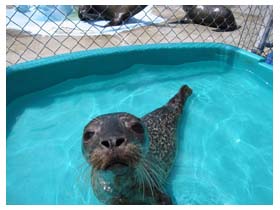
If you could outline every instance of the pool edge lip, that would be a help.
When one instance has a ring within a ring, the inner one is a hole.
[[[235,60],[235,56],[248,66],[253,65],[252,70],[257,72],[262,77],[271,84],[273,84],[273,80],[272,65],[266,64],[264,58],[238,47],[222,43],[214,43],[176,43],[154,44],[114,47],[88,50],[62,54],[43,58],[13,65],[6,68],[6,105],[7,105],[16,98],[34,91],[41,90],[49,86],[57,84],[65,80],[86,76],[95,72],[95,70],[80,71],[79,61],[86,63],[86,65],[97,69],[101,67],[96,65],[96,63],[103,59],[112,59],[113,65],[116,64],[115,66],[110,66],[110,69],[117,69],[129,66],[135,64],[134,62],[130,61],[126,63],[125,59],[121,61],[116,59],[114,60],[112,55],[121,57],[126,55],[127,56],[133,57],[133,60],[138,59],[137,54],[141,55],[142,59],[146,59],[144,63],[149,64],[150,60],[155,58],[149,57],[151,53],[157,54],[157,60],[155,63],[163,61],[163,64],[173,64],[179,62],[190,62],[186,59],[190,56],[177,56],[179,57],[176,61],[172,60],[175,57],[180,53],[189,52],[190,49],[205,50],[206,54],[197,54],[197,57],[191,56],[190,57],[200,61],[199,59],[206,55],[214,56],[215,59],[222,59],[223,62],[226,62],[233,57],[233,63]],[[172,57],[172,59],[159,60],[159,52]],[[52,68],[62,65],[62,69],[68,69],[60,72],[60,69],[52,70]],[[23,88],[19,89],[16,87],[19,83]],[[57,75],[49,79],[50,75]],[[77,71],[74,66],[78,67]],[[139,63],[143,62],[141,59]],[[212,51],[210,53],[206,51]],[[107,68],[109,64],[107,62]],[[113,73],[109,71],[108,73]]]
[[[8,74],[14,71],[31,68],[35,68],[42,65],[56,64],[57,63],[70,61],[93,56],[98,56],[106,54],[121,53],[125,53],[133,51],[157,50],[162,49],[171,49],[169,48],[176,49],[174,48],[180,49],[185,48],[183,49],[190,48],[213,48],[226,50],[230,51],[234,51],[239,53],[250,57],[255,60],[259,62],[265,62],[265,58],[245,50],[232,45],[221,43],[207,43],[198,42],[194,43],[171,43],[149,44],[144,45],[122,46],[116,47],[102,48],[87,50],[61,54],[42,58],[8,66],[6,69]]]

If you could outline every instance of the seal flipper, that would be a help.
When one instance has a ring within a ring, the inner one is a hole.
[[[179,20],[173,21],[172,22],[168,22],[168,24],[190,24],[194,22],[192,20],[188,18],[188,15],[185,15],[184,17]]]
[[[105,25],[104,27],[112,26],[116,26],[124,24],[130,17],[130,13],[126,12],[127,13],[122,13],[118,14],[118,16],[113,18],[110,22]]]
[[[186,85],[183,85],[180,89],[177,94],[168,101],[167,106],[172,108],[176,110],[177,112],[181,113],[186,100],[192,93],[192,89]]]
[[[227,28],[218,28],[211,31],[220,32],[229,32],[237,30],[241,28],[240,24],[239,26],[233,25],[235,26],[231,26]]]

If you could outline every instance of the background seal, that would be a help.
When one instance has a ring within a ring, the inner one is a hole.
[[[136,14],[142,10],[147,6],[145,5],[80,5],[78,9],[78,14],[79,18],[83,21],[100,20],[107,20],[111,21],[104,27],[110,26],[113,26],[120,25]]]
[[[216,28],[218,29],[215,31],[233,31],[240,28],[242,26],[237,26],[234,16],[231,10],[228,8],[224,6],[216,5],[185,5],[184,4],[183,9],[186,13],[186,15],[181,20],[173,22],[171,23],[191,23],[203,25]]]

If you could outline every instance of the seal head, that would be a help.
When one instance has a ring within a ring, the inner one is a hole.
[[[108,204],[172,204],[171,199],[164,189],[165,184],[174,162],[176,154],[176,133],[178,122],[183,110],[186,99],[192,94],[192,90],[188,86],[184,85],[180,89],[177,94],[170,99],[165,105],[151,112],[140,118],[128,113],[114,113],[98,116],[86,125],[83,133],[82,150],[85,158],[92,167],[91,180],[94,193],[101,202]]]
[[[118,169],[132,168],[136,166],[142,154],[147,152],[148,148],[148,141],[146,133],[146,129],[139,118],[127,113],[113,113],[100,116],[91,121],[84,129],[82,150],[85,157],[95,170],[111,170],[117,172],[122,171]]]

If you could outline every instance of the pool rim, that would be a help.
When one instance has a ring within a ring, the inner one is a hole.
[[[240,53],[249,57],[259,62],[263,62],[266,67],[272,70],[272,65],[265,63],[265,58],[259,55],[253,53],[244,49],[232,45],[221,43],[196,42],[194,43],[167,43],[149,44],[141,45],[121,46],[104,48],[100,48],[80,51],[73,52],[60,54],[41,58],[20,63],[8,66],[6,69],[7,75],[14,71],[19,71],[28,68],[32,67],[32,68],[43,65],[59,63],[60,62],[65,61],[65,62],[82,58],[87,57],[95,56],[99,56],[105,54],[122,53],[126,53],[132,51],[136,51],[164,49],[177,48],[177,49],[188,48],[224,48],[227,50],[235,51],[236,53]]]
[[[62,54],[43,58],[13,65],[6,68],[6,103],[7,105],[15,99],[21,96],[28,94],[32,92],[41,90],[53,85],[60,83],[69,79],[73,79],[91,75],[95,73],[100,74],[95,70],[102,67],[106,74],[119,71],[132,65],[141,63],[148,64],[152,63],[166,65],[179,64],[189,62],[195,62],[190,59],[196,59],[196,61],[207,60],[207,56],[211,56],[216,59],[226,62],[238,62],[243,64],[249,68],[260,77],[272,85],[273,83],[273,67],[265,62],[265,58],[235,46],[222,43],[162,43],[160,44],[152,44],[114,47],[88,50]],[[83,66],[83,71],[80,70],[80,65]],[[161,59],[165,56],[168,58]],[[53,69],[59,69],[58,71]],[[232,61],[227,60],[232,59]]]

